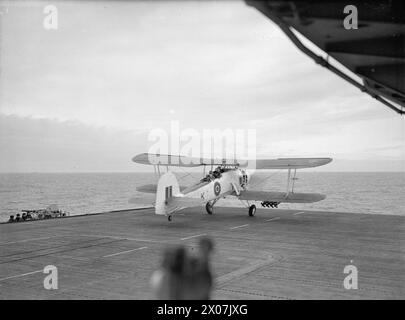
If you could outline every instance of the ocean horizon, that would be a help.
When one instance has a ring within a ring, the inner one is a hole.
[[[135,187],[146,184],[156,183],[155,174],[150,172],[85,172],[13,173],[0,173],[0,222],[7,221],[10,215],[15,215],[25,209],[40,209],[52,204],[56,204],[63,210],[75,215],[95,213],[108,211],[129,209],[153,205],[154,195],[137,192]],[[374,214],[382,214],[405,215],[405,203],[403,196],[405,189],[405,172],[297,172],[298,180],[295,185],[295,192],[313,192],[326,194],[327,198],[321,202],[310,204],[280,204],[278,209],[293,209]],[[284,191],[286,184],[286,173],[272,172],[256,176],[260,182],[257,186],[254,179],[250,189],[256,189],[272,191]],[[180,185],[190,185],[197,182],[202,177],[202,173],[176,172]],[[234,199],[222,199],[216,205],[221,206],[242,206],[241,201]],[[135,204],[127,202],[131,198],[138,199]]]

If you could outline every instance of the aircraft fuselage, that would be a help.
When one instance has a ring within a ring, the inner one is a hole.
[[[193,189],[189,191],[185,191],[184,195],[191,198],[199,198],[203,200],[208,202],[231,194],[235,192],[237,193],[240,191],[245,190],[248,184],[249,179],[249,175],[246,170],[238,169],[230,169],[222,172],[220,177],[212,180],[208,182],[201,182],[197,185]]]

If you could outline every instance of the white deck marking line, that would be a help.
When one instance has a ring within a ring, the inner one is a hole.
[[[182,240],[186,240],[197,237],[204,236],[207,234],[198,234],[200,235],[195,235],[183,238],[180,239]]]
[[[306,212],[300,211],[302,212],[297,212],[292,215],[298,215]]]
[[[83,234],[79,234],[79,236],[87,237],[104,238],[108,238],[120,240],[136,241],[141,242],[161,243],[167,243],[167,241],[159,240],[141,239],[128,237],[122,236],[104,235],[97,235]]]
[[[223,275],[216,278],[216,283],[218,283],[219,287],[218,289],[221,290],[222,287],[223,289],[223,285],[232,280],[236,278],[240,278],[240,277],[256,270],[277,260],[270,255],[269,254],[266,260],[260,260],[256,261],[251,264],[231,272]]]
[[[147,247],[139,247],[141,248],[131,249],[133,250],[128,250],[116,253],[103,256],[103,258],[110,257],[118,255],[127,253],[139,250],[147,249]]]
[[[49,239],[55,237],[59,237],[57,236],[50,237],[52,236],[50,236],[48,237],[34,238],[22,240],[9,242],[1,243],[0,244],[1,245],[13,244],[18,243],[30,241],[41,240]]]
[[[242,227],[249,226],[249,224],[244,224],[246,225],[242,225],[229,228],[232,230],[233,229],[241,228]]]
[[[272,221],[280,219],[280,217],[275,217],[273,218],[265,220],[267,221]]]
[[[13,276],[6,277],[4,278],[0,278],[0,281],[4,281],[10,279],[21,277],[37,273],[41,272],[42,274],[43,270],[42,268],[41,270],[39,270],[27,273],[17,275]]]

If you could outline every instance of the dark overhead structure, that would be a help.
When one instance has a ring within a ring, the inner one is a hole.
[[[295,45],[317,63],[335,73],[401,115],[405,114],[405,1],[401,0],[381,1],[355,1],[345,2],[320,0],[316,1],[258,1],[246,0],[247,4],[257,9],[279,26]],[[357,8],[358,20],[357,29],[345,29],[344,21],[352,11],[344,14],[344,7],[350,4]],[[328,57],[320,56],[302,43],[295,30],[322,50]],[[347,72],[336,64],[329,63],[328,55],[351,71]]]

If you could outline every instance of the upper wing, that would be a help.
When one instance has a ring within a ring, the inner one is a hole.
[[[295,169],[310,168],[324,165],[329,163],[333,160],[330,158],[290,158],[268,159],[246,160],[220,159],[214,159],[190,157],[177,155],[167,155],[159,154],[141,153],[131,159],[137,163],[142,164],[187,167],[196,167],[206,165],[237,165],[241,167],[248,167],[254,169]]]
[[[325,199],[327,197],[323,194],[311,193],[289,193],[288,195],[284,192],[275,192],[257,191],[245,190],[247,191],[242,191],[238,197],[241,200],[269,201],[276,202],[299,203],[308,203],[317,202]]]
[[[132,158],[132,162],[133,161],[140,164],[153,165],[175,166],[186,167],[195,167],[203,165],[203,163],[201,163],[201,159],[196,158],[177,155],[153,154],[147,153],[143,153],[139,154]]]
[[[140,164],[153,165],[173,166],[186,167],[195,167],[207,165],[211,165],[215,166],[222,165],[236,165],[240,164],[237,161],[229,159],[209,158],[200,158],[177,155],[159,154],[143,153],[139,154],[132,158],[132,162],[133,161]]]
[[[331,162],[333,160],[330,158],[281,158],[277,159],[257,159],[255,164],[250,164],[253,168],[258,169],[295,169],[310,168],[325,165]]]

